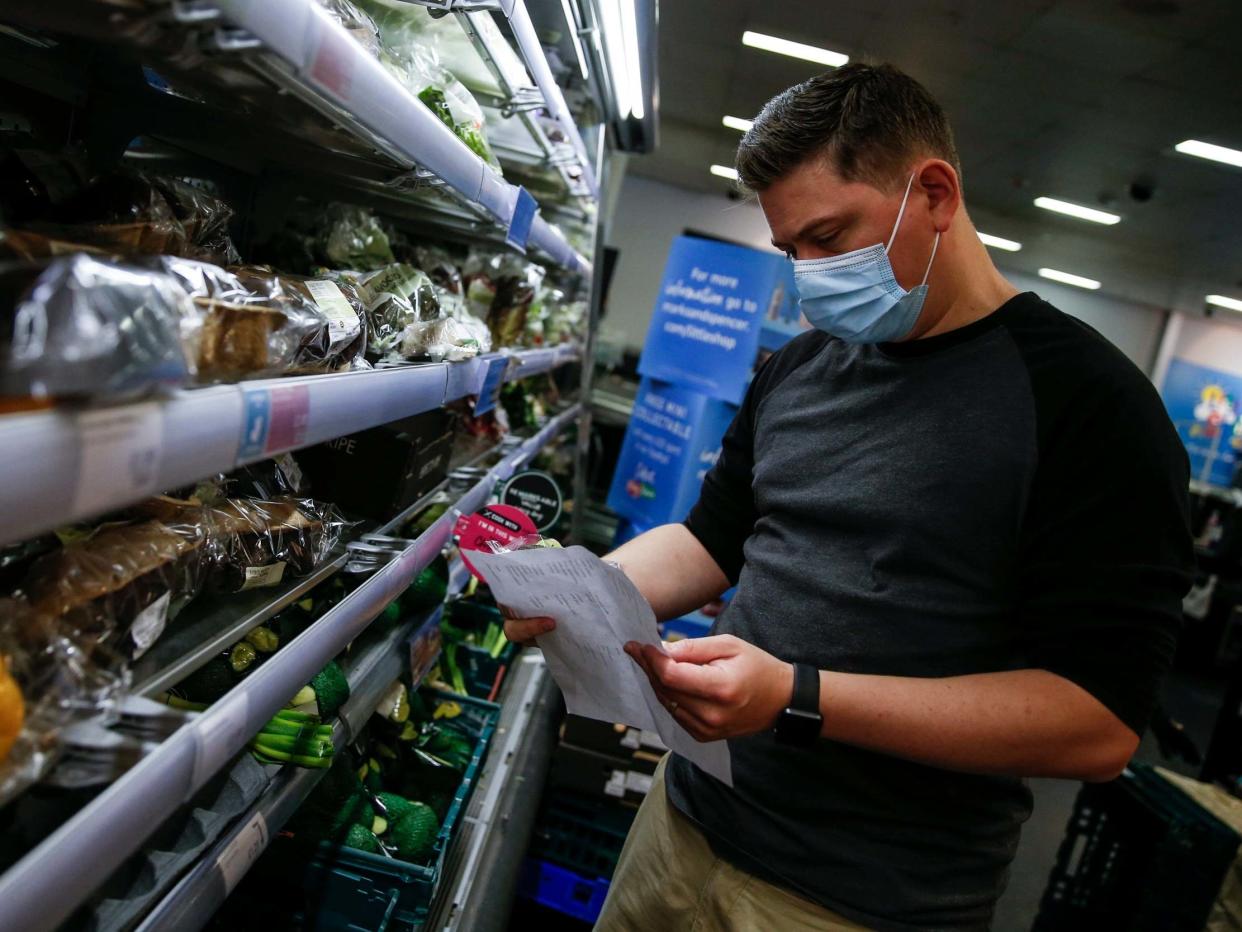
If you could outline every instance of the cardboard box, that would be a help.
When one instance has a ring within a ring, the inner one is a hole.
[[[347,512],[375,520],[386,521],[444,481],[452,452],[456,420],[449,412],[437,409],[372,429],[338,438],[300,452],[297,459],[316,497],[335,503]]]
[[[636,804],[640,803],[651,787],[652,775],[661,756],[660,752],[640,752],[627,760],[562,743],[554,752],[548,784],[555,789],[561,789],[589,796],[610,798]]]

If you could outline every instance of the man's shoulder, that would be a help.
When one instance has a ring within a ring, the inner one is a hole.
[[[822,331],[812,329],[798,335],[772,354],[760,364],[754,377],[754,394],[758,400],[770,393],[793,372],[816,356],[832,338]]]
[[[1111,395],[1137,393],[1145,398],[1158,400],[1155,390],[1145,373],[1117,347],[1087,323],[1061,310],[1029,291],[1012,299],[1004,323],[1026,365],[1033,383],[1058,387],[1062,391],[1105,391]]]

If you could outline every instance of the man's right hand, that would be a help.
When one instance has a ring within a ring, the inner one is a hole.
[[[504,625],[504,633],[507,639],[522,646],[532,645],[535,637],[548,633],[556,628],[555,621],[550,617],[518,618],[512,610],[505,606],[497,606],[505,620]]]

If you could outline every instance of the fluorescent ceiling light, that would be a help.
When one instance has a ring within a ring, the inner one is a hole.
[[[602,29],[613,90],[617,105],[618,117],[624,119],[632,115],[636,120],[644,117],[644,102],[634,0],[605,0],[600,4],[603,21]]]
[[[711,174],[734,181],[738,181],[738,173],[734,168],[727,166],[717,164],[713,164],[710,168]]]
[[[1039,276],[1055,281],[1091,290],[1099,289],[1101,285],[1100,281],[1049,268],[1038,268]]]
[[[635,119],[644,119],[644,98],[641,77],[641,70],[637,31],[635,4],[638,0],[614,0],[621,9],[621,18],[624,30],[624,50],[626,58],[626,68],[629,76],[631,112]]]
[[[744,45],[750,47],[834,67],[839,67],[849,62],[849,57],[841,53],[756,32],[745,31],[742,40]]]
[[[1081,219],[1103,224],[1110,225],[1118,223],[1122,219],[1119,215],[1052,198],[1040,196],[1034,200],[1034,205],[1041,208]]]
[[[1242,168],[1242,151],[1237,150],[1197,140],[1186,140],[1176,145],[1175,150],[1180,153],[1215,161]]]
[[[740,131],[744,133],[749,131],[753,125],[753,121],[732,116],[727,115],[723,117],[722,122],[725,127]]]
[[[1207,295],[1205,298],[1206,303],[1238,312],[1242,312],[1242,300],[1220,295]]]
[[[1007,251],[1017,251],[1022,248],[1022,244],[1018,242],[1000,237],[981,232],[978,233],[979,238],[985,245]]]
[[[571,0],[561,0],[563,13],[576,55],[582,78],[585,80],[589,77],[587,65],[575,17],[571,7]]]

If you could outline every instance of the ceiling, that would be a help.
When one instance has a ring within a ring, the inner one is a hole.
[[[723,114],[751,117],[775,94],[823,69],[814,64],[741,46],[741,34],[750,29],[841,51],[856,59],[889,61],[918,78],[943,103],[955,128],[968,207],[979,229],[1024,243],[1019,253],[993,253],[999,266],[1032,272],[1044,265],[1101,280],[1104,290],[1145,303],[1199,313],[1207,292],[1242,297],[1242,170],[1177,154],[1172,145],[1190,137],[1242,149],[1242,3],[1233,0],[714,0],[665,0],[660,6],[660,147],[654,154],[630,160],[628,171],[726,197],[731,183],[708,174],[710,163],[731,164],[739,134],[720,125]],[[1103,207],[1124,218],[1110,227],[1054,215],[1031,205],[1038,194]],[[1135,179],[1154,182],[1154,195],[1144,204],[1128,193]]]

